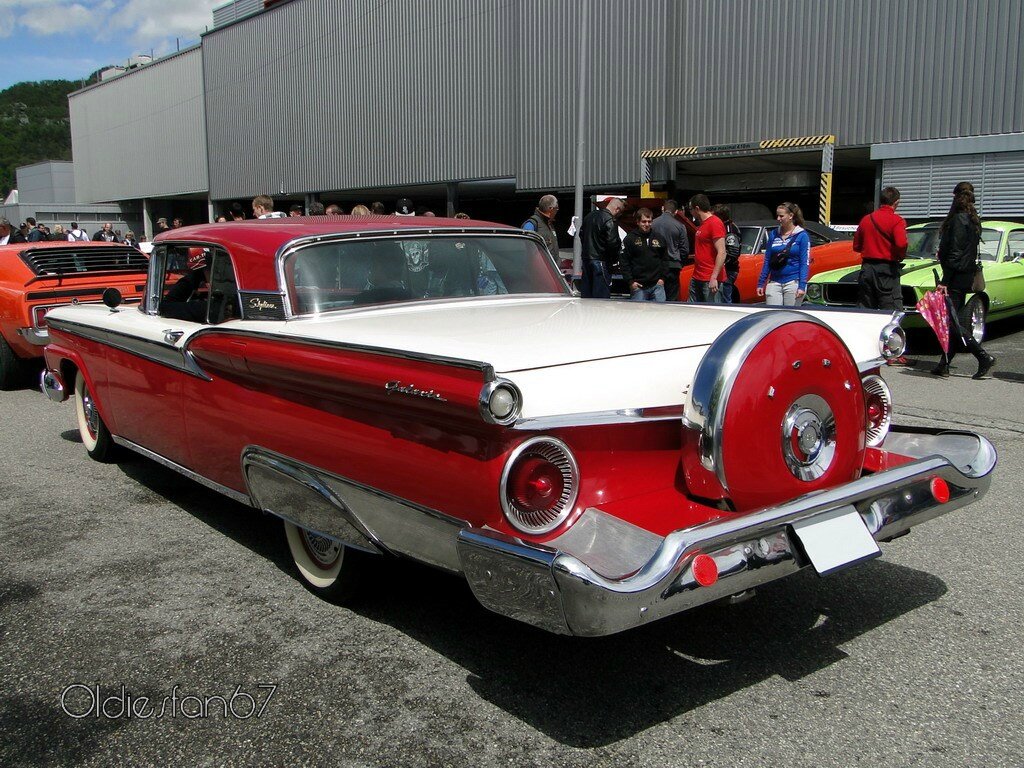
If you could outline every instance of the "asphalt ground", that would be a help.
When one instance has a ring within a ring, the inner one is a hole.
[[[901,423],[966,426],[990,436],[1001,455],[992,488],[983,502],[926,524],[883,548],[883,557],[823,579],[806,572],[769,586],[744,604],[698,609],[622,635],[589,640],[557,637],[491,614],[477,604],[464,581],[411,563],[393,562],[373,570],[365,596],[350,609],[325,604],[299,586],[278,523],[139,457],[106,466],[89,461],[76,433],[71,404],[55,405],[30,389],[0,395],[0,765],[218,765],[601,766],[1020,766],[1024,760],[1024,615],[1018,549],[1024,451],[1024,332],[997,328],[987,346],[1000,360],[993,381],[973,382],[974,361],[966,357],[944,382],[926,375],[936,357],[911,354],[911,367],[886,369]]]

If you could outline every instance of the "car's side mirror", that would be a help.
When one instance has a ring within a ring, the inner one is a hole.
[[[122,303],[122,293],[116,288],[111,287],[104,290],[102,297],[102,302],[113,311]]]
[[[1014,251],[1012,255],[1011,261],[1015,263],[1020,263],[1024,258],[1024,251]]]

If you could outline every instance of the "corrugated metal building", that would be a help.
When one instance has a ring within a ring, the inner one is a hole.
[[[533,196],[539,191],[570,190],[574,182],[580,0],[393,0],[291,0],[216,28],[204,36],[200,46],[71,96],[77,190],[84,199],[175,198],[207,193],[215,204],[264,192],[289,198],[367,199],[411,191],[439,199]],[[588,190],[636,190],[642,181],[681,194],[705,188],[724,200],[796,198],[812,210],[828,196],[847,219],[870,203],[883,182],[905,187],[904,211],[921,217],[944,213],[957,173],[971,174],[988,214],[1024,216],[1024,185],[1007,183],[1024,171],[1024,64],[1019,36],[1024,20],[1021,0],[859,0],[687,0],[589,0],[586,184]],[[935,140],[956,139],[955,152]]]

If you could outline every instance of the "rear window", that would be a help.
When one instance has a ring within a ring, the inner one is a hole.
[[[550,257],[530,238],[469,235],[349,240],[312,245],[292,253],[285,262],[285,271],[293,313],[310,314],[362,306],[407,302],[444,297],[451,298],[522,294],[566,294],[565,282]]]
[[[103,247],[80,247],[52,247],[33,249],[22,252],[21,257],[37,275],[43,276],[48,275],[61,276],[79,273],[108,272],[145,272],[148,267],[148,259],[144,254],[133,248],[121,246]]]

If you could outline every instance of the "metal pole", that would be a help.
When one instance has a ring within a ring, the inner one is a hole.
[[[580,19],[578,39],[578,68],[577,105],[578,111],[575,195],[574,217],[577,229],[573,244],[573,273],[574,281],[582,277],[582,264],[581,241],[579,234],[583,216],[583,184],[585,165],[586,92],[589,38],[589,0],[580,0]]]

